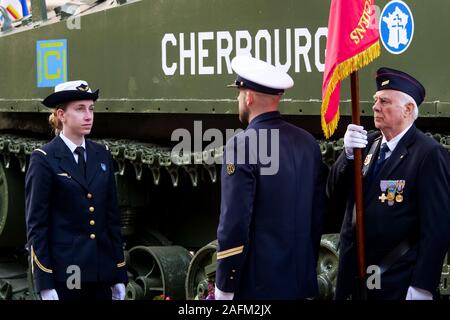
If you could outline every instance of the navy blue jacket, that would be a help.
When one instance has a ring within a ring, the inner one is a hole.
[[[227,142],[221,176],[221,214],[217,233],[218,241],[216,284],[219,289],[226,292],[235,292],[234,299],[299,299],[316,296],[318,292],[316,269],[318,250],[320,242],[325,194],[325,179],[321,178],[323,167],[320,149],[316,141],[309,133],[283,120],[278,112],[269,112],[256,117],[246,129]],[[278,155],[279,164],[277,173],[272,175],[262,174],[262,169],[271,167],[259,153],[259,148],[245,142],[257,137],[260,146],[264,144],[261,137],[267,136],[265,129],[279,129],[279,153],[275,145],[271,143],[270,134],[268,140],[269,150]],[[238,150],[244,150],[248,161],[238,161]]]
[[[73,274],[66,269],[72,265],[79,266],[81,273],[81,282],[126,283],[127,279],[120,228],[120,219],[117,202],[117,195],[111,154],[106,147],[86,139],[86,178],[81,175],[72,153],[60,137],[55,137],[52,141],[32,153],[25,183],[26,203],[26,218],[28,245],[33,261],[32,267],[37,291],[55,288],[55,281],[66,282],[67,278]]]
[[[381,265],[387,255],[400,243],[406,240],[410,241],[410,250],[397,258],[381,276],[381,289],[368,290],[368,298],[375,299],[404,300],[409,286],[421,288],[435,294],[439,283],[444,258],[450,244],[450,158],[448,152],[433,139],[425,135],[413,125],[401,139],[393,152],[377,175],[373,177],[373,167],[379,152],[381,136],[379,132],[368,136],[368,146],[363,151],[363,159],[367,159],[364,170],[368,170],[364,182],[364,205],[366,248],[366,265]],[[341,231],[340,246],[340,259],[336,295],[336,299],[345,299],[356,293],[355,280],[357,272],[355,229],[352,223],[352,213],[354,204],[353,179],[354,161],[346,159],[344,151],[330,170],[328,185],[328,193],[331,199],[340,199],[346,202],[346,211]],[[405,180],[405,185],[402,193],[403,201],[389,205],[387,200],[383,200],[380,183],[387,180]],[[371,156],[369,152],[373,143],[379,143]]]

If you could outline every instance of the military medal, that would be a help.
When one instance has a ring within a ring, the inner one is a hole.
[[[379,200],[383,203],[387,200],[389,206],[393,206],[395,202],[396,196],[397,181],[395,180],[381,180],[380,182],[380,186],[382,193],[382,194],[379,198]]]
[[[387,197],[389,207],[390,206],[392,206],[395,202],[396,184],[397,181],[393,180],[389,180],[388,182],[387,180],[387,188],[388,192]]]
[[[396,202],[400,202],[399,203],[403,202],[404,199],[402,195],[405,185],[405,180],[398,180],[396,184],[396,188],[397,196],[395,198]]]
[[[381,180],[380,183],[380,188],[382,192],[381,196],[378,197],[378,198],[383,204],[387,199],[385,192],[387,188],[387,181],[385,180]]]

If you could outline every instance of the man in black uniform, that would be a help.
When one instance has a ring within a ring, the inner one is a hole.
[[[216,299],[303,299],[318,295],[316,267],[321,234],[326,175],[322,175],[323,165],[319,146],[314,138],[304,130],[290,124],[283,119],[277,109],[284,90],[293,86],[293,81],[287,73],[265,62],[249,57],[239,56],[232,60],[232,68],[238,75],[235,85],[239,90],[239,116],[242,123],[249,124],[247,129],[229,140],[226,146],[221,178],[221,214],[217,233],[218,243],[216,282]]]
[[[344,150],[332,168],[328,179],[328,194],[334,202],[340,198],[346,201],[346,212],[342,226],[340,244],[340,260],[336,295],[336,299],[346,299],[354,295],[357,290],[357,261],[356,254],[353,179],[354,175],[353,148],[364,148],[363,153],[364,164],[362,170],[363,176],[366,249],[366,264],[378,266],[381,274],[381,287],[368,291],[368,299],[411,300],[430,300],[437,291],[444,258],[450,242],[450,158],[448,152],[432,138],[428,137],[415,127],[414,122],[418,115],[418,107],[425,98],[425,90],[421,83],[411,76],[403,72],[388,68],[382,68],[377,71],[376,83],[378,90],[374,96],[375,102],[373,107],[375,127],[381,131],[368,135],[362,127],[350,124],[344,138]]]

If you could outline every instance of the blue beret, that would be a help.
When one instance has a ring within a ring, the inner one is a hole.
[[[390,89],[391,90],[395,90],[403,92],[411,96],[415,101],[418,107],[422,103],[425,97],[425,89],[420,82],[410,75],[404,72],[389,68],[384,67],[379,69],[378,69],[376,78],[377,88],[378,91]]]

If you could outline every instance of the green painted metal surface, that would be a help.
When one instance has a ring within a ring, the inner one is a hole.
[[[227,61],[236,55],[238,46],[246,47],[249,37],[252,54],[268,60],[268,51],[273,64],[277,59],[283,64],[290,59],[289,73],[295,80],[295,87],[287,93],[281,109],[285,114],[302,115],[318,115],[320,111],[322,74],[325,50],[329,2],[324,0],[310,1],[286,0],[276,2],[267,0],[248,0],[244,2],[236,0],[144,0],[131,2],[80,16],[80,29],[69,29],[67,21],[50,20],[38,26],[17,27],[15,31],[0,36],[0,58],[2,62],[0,88],[0,112],[47,111],[40,108],[39,100],[51,92],[51,88],[38,88],[36,70],[36,40],[67,39],[68,79],[86,79],[95,87],[101,88],[101,98],[96,109],[101,112],[204,114],[236,113],[236,92],[224,87],[234,79]],[[373,77],[378,66],[389,66],[405,70],[417,76],[427,87],[427,99],[420,112],[426,117],[448,117],[450,100],[448,51],[450,47],[450,19],[450,3],[446,0],[406,1],[413,13],[415,23],[414,38],[405,53],[395,56],[382,47],[382,57],[360,72],[361,94],[363,115],[371,115],[372,97],[375,88]],[[350,111],[348,81],[344,81],[342,89],[342,115],[348,115]],[[377,1],[380,11],[388,1]],[[185,49],[185,60],[179,54]]]

